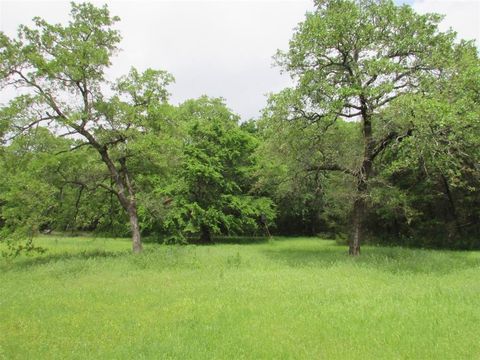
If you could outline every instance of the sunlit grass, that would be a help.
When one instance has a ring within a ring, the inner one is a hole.
[[[188,359],[320,359],[480,359],[480,253],[418,250],[395,248],[365,247],[361,256],[355,260],[347,256],[346,249],[329,241],[313,239],[282,239],[246,244],[220,244],[209,246],[166,246],[147,244],[145,252],[139,256],[130,255],[130,242],[125,239],[62,238],[44,237],[36,241],[50,250],[46,254],[0,263],[0,359],[154,359],[165,358]]]

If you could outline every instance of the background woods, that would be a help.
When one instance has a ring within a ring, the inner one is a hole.
[[[0,174],[0,234],[15,250],[30,249],[23,240],[42,231],[87,231],[115,235],[131,235],[133,252],[142,251],[142,236],[164,242],[209,242],[221,235],[323,235],[349,242],[349,253],[358,256],[362,242],[377,242],[415,246],[463,248],[479,247],[480,217],[480,65],[475,44],[458,39],[452,31],[440,32],[438,14],[418,15],[409,7],[382,0],[317,0],[315,8],[295,30],[288,49],[277,52],[277,66],[292,76],[293,86],[272,95],[260,118],[242,122],[221,99],[203,97],[175,105],[169,103],[168,87],[175,79],[164,70],[132,70],[113,82],[104,75],[118,49],[120,37],[108,8],[85,4],[72,4],[69,24],[62,25],[35,18],[32,26],[20,26],[15,39],[0,33],[0,79],[2,88],[15,88],[17,95],[0,109]]]

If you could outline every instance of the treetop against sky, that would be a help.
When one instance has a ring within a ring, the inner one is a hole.
[[[240,114],[243,120],[257,116],[266,103],[265,94],[278,91],[291,83],[288,76],[280,74],[278,68],[273,67],[272,55],[278,49],[286,49],[293,29],[304,17],[304,13],[313,8],[313,1],[290,1],[144,1],[139,4],[134,2],[106,1],[112,13],[122,19],[117,25],[123,37],[120,46],[122,50],[121,56],[114,58],[110,74],[112,79],[127,72],[132,65],[142,70],[148,67],[166,69],[175,76],[176,82],[170,88],[173,102],[179,102],[205,94],[211,96],[224,97],[233,111]],[[439,12],[447,15],[441,25],[444,30],[450,27],[456,30],[461,38],[474,39],[480,44],[480,3],[475,0],[396,0],[396,4],[409,4],[419,12]],[[33,17],[37,15],[53,23],[67,21],[70,6],[68,1],[10,1],[0,0],[0,30],[13,37],[19,24],[30,24]],[[5,103],[14,93],[1,94],[0,103]],[[96,6],[106,2],[93,1]]]

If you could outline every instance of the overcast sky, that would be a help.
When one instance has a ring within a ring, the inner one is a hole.
[[[258,116],[266,101],[265,94],[280,90],[289,84],[288,77],[280,75],[278,68],[272,67],[272,57],[277,49],[286,49],[294,27],[303,19],[305,12],[311,9],[313,1],[296,0],[292,1],[155,1],[94,1],[96,5],[108,4],[112,14],[120,16],[121,22],[117,25],[123,36],[121,45],[122,51],[114,60],[110,75],[112,79],[126,73],[132,65],[142,70],[148,67],[167,70],[175,76],[176,82],[170,89],[174,103],[203,95],[225,98],[229,107],[245,119]],[[442,28],[452,27],[462,38],[473,39],[480,45],[480,0],[396,0],[397,3],[410,3],[418,12],[438,12],[446,15]],[[13,37],[19,24],[29,24],[33,16],[40,16],[51,22],[63,22],[68,19],[69,1],[22,1],[0,0],[0,30]],[[5,102],[4,98],[0,97],[0,102]]]

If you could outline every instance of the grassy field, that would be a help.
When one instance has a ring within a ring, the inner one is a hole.
[[[0,259],[0,359],[331,359],[480,359],[480,252],[425,251],[396,248],[364,247],[362,256],[353,260],[346,255],[346,249],[329,241],[314,239],[279,239],[274,241],[246,244],[220,244],[209,246],[174,246],[148,245],[143,255],[135,256],[129,253],[130,243],[124,239],[61,238],[45,237],[36,241],[50,250],[46,254],[18,259],[8,263]]]

